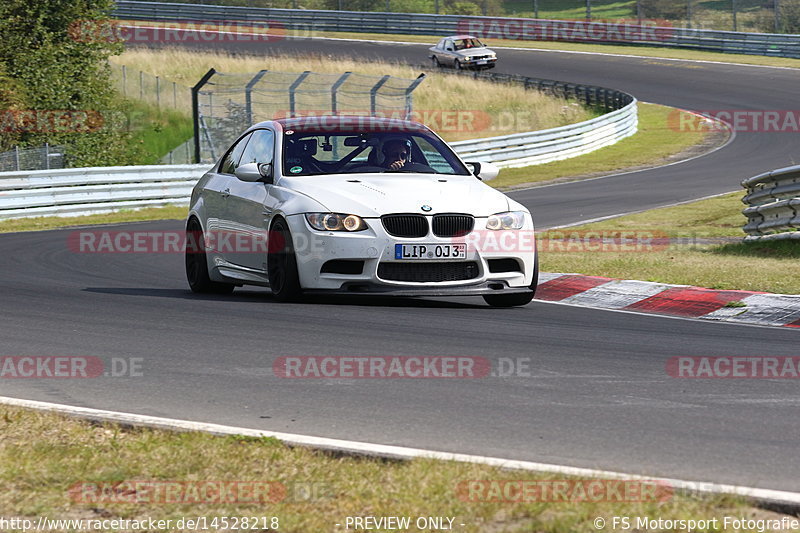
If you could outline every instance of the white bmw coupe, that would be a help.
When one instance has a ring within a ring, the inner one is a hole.
[[[291,301],[313,292],[421,296],[481,295],[491,306],[523,306],[532,300],[539,275],[532,216],[525,207],[481,181],[495,178],[499,169],[489,163],[466,163],[439,137],[423,125],[412,122],[364,117],[324,117],[286,118],[259,123],[244,132],[193,189],[187,222],[186,273],[192,291],[226,293],[241,285],[269,286],[277,301]]]

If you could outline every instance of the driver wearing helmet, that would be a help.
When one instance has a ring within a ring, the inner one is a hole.
[[[382,150],[384,157],[383,166],[390,170],[397,170],[401,169],[410,163],[411,149],[411,143],[406,139],[394,138],[386,141],[383,145]]]

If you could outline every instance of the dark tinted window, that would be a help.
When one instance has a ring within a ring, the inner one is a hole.
[[[220,173],[230,174],[234,174],[235,171],[239,164],[240,159],[252,135],[251,133],[238,141],[229,151],[225,157],[220,168]]]

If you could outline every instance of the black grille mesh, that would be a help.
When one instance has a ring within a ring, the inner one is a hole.
[[[398,237],[425,237],[428,233],[428,223],[426,218],[421,215],[409,214],[411,215],[384,215],[381,219],[385,229],[390,235]]]
[[[474,219],[471,215],[451,214],[441,214],[433,216],[433,232],[436,236],[443,237],[457,237],[467,235],[472,231],[474,224]]]
[[[383,262],[378,265],[378,277],[385,280],[409,282],[438,282],[457,281],[473,279],[479,277],[479,269],[477,263],[473,262],[439,262],[397,263]]]

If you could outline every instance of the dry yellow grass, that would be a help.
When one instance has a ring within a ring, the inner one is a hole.
[[[417,119],[426,123],[448,141],[470,139],[551,128],[588,120],[597,114],[576,103],[510,84],[499,84],[426,69],[427,78],[414,92],[414,109],[417,113]],[[390,74],[401,78],[414,79],[420,74],[421,69],[398,63],[376,63],[323,56],[234,56],[224,52],[206,51],[200,52],[174,48],[161,50],[131,49],[112,59],[114,63],[126,65],[130,69],[141,70],[184,85],[194,85],[211,67],[222,73],[254,73],[264,69],[280,72],[296,72],[309,71],[334,74],[348,71],[359,74],[378,75]]]

